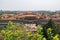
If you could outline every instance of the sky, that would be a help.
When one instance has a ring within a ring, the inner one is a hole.
[[[51,11],[60,10],[60,0],[0,0],[0,10],[17,10],[26,11],[30,11],[35,10],[33,11],[42,10],[50,10]]]

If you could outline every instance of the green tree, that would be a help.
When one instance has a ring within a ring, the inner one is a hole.
[[[53,40],[59,40],[59,34],[56,34],[53,38]]]
[[[7,30],[15,29],[12,27],[14,27],[13,22],[9,21],[7,26],[6,27]]]
[[[48,24],[46,24],[42,27],[46,27],[47,28],[45,29],[50,28],[54,29],[56,26],[56,25],[52,19],[51,19],[46,23]]]
[[[48,23],[43,26],[43,31],[46,38],[47,38],[47,30],[48,28],[52,28],[54,30],[52,31],[55,35],[57,32],[57,27],[53,20],[51,19],[47,22]]]
[[[37,25],[37,40],[46,40],[43,36],[43,27],[41,25]]]
[[[37,25],[37,32],[42,35],[43,33],[43,27],[41,25]]]
[[[47,40],[52,40],[53,39],[53,35],[52,30],[54,29],[48,28],[47,31]]]

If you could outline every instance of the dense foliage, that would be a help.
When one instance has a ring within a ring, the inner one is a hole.
[[[0,39],[7,40],[59,40],[60,34],[59,33],[55,33],[55,32],[54,28],[51,28],[56,26],[53,24],[51,24],[51,19],[47,24],[51,26],[47,28],[46,27],[48,26],[43,27],[40,25],[35,26],[37,27],[37,31],[36,32],[26,31],[25,26],[25,24],[15,24],[10,21],[9,21],[7,26],[4,28],[0,29],[0,37],[3,37],[1,38]],[[50,22],[50,23],[49,24],[49,22]],[[53,26],[52,27],[52,25],[53,25]],[[44,28],[45,28],[45,29],[44,30]],[[53,31],[54,31],[54,32],[53,33]],[[47,37],[46,38],[46,36],[47,36]]]

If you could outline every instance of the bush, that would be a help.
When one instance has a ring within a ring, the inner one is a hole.
[[[43,28],[44,29],[41,25],[37,25],[37,32],[35,33],[28,31],[27,33],[25,29],[24,30],[25,25],[23,24],[15,25],[10,21],[9,20],[8,24],[5,29],[0,30],[0,34],[5,38],[2,39],[7,40],[59,40],[59,34],[56,34],[53,36],[54,33],[52,32],[53,30],[54,29],[50,27],[50,28],[45,29],[45,30],[47,37],[46,39],[45,35],[42,33],[44,33],[43,30],[44,32]],[[19,29],[18,30],[18,28],[19,28]],[[21,28],[22,28],[22,29],[21,30]]]

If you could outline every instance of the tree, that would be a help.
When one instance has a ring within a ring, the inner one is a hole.
[[[51,19],[47,22],[48,23],[43,26],[43,31],[46,38],[47,38],[47,30],[48,28],[52,28],[54,30],[52,31],[55,35],[57,32],[57,27],[53,20]]]
[[[59,40],[59,34],[56,34],[53,38],[53,40]]]
[[[52,19],[51,19],[46,23],[48,24],[46,24],[42,27],[46,27],[47,28],[45,29],[50,28],[54,29],[56,26],[56,25]]]
[[[15,29],[12,27],[14,27],[13,22],[9,21],[7,26],[6,27],[7,30]]]
[[[41,25],[37,25],[37,32],[42,35],[43,33],[43,27],[42,29]]]
[[[40,26],[42,25],[37,25],[37,40],[46,40],[43,36],[43,27]]]
[[[48,38],[47,31],[48,28],[54,29],[52,31],[53,35],[57,34],[57,27],[52,19],[51,19],[47,22],[48,23],[44,25],[43,28],[43,33],[44,37]]]
[[[52,31],[53,29],[52,28],[48,28],[47,31],[47,40],[52,40],[53,39],[53,35]]]

